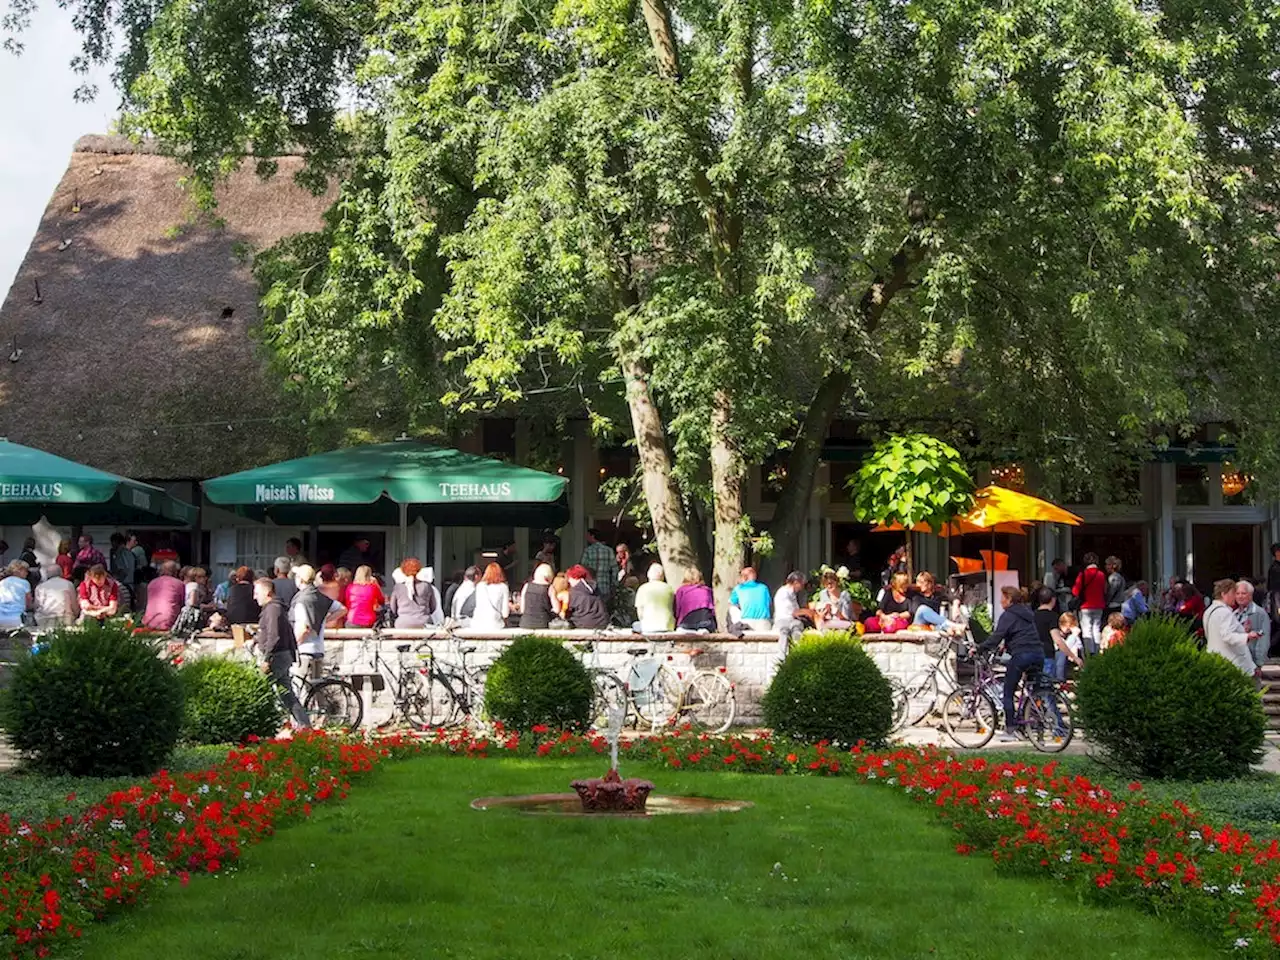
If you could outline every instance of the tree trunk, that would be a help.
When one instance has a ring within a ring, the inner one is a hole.
[[[796,563],[795,553],[800,532],[810,505],[823,445],[828,431],[853,378],[841,368],[833,372],[824,379],[810,404],[787,463],[787,477],[768,530],[774,542],[774,552],[762,562],[761,580],[771,585],[779,584]]]
[[[661,417],[653,402],[648,380],[648,369],[641,360],[624,356],[622,363],[627,400],[631,416],[636,445],[643,472],[643,490],[649,510],[661,560],[669,583],[680,585],[686,570],[697,565],[699,555],[691,535],[683,502],[673,474],[671,458]]]
[[[729,596],[738,579],[742,562],[743,481],[745,469],[740,450],[731,433],[732,401],[727,391],[719,390],[715,395],[711,421],[711,446],[710,455],[714,509],[714,554],[713,589],[716,599],[717,615],[722,625],[727,625]]]
[[[774,554],[764,565],[767,571],[765,582],[772,583],[786,573],[781,569],[795,553],[801,526],[809,508],[822,446],[843,399],[852,384],[852,377],[845,368],[837,367],[824,378],[804,419],[787,465],[787,480],[781,493],[770,529],[774,544]],[[857,313],[868,336],[873,335],[892,298],[908,284],[912,270],[923,260],[927,249],[914,229],[903,241],[890,259],[885,271],[875,277],[861,296]],[[922,203],[908,199],[913,205],[909,213],[913,222],[919,225],[927,219],[927,211]]]

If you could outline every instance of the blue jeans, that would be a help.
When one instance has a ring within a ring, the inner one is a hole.
[[[1039,675],[1044,665],[1043,651],[1024,651],[1013,655],[1007,665],[1003,690],[1003,700],[1005,716],[1005,730],[1012,732],[1016,724],[1015,705],[1015,695],[1023,676],[1034,677]]]
[[[912,621],[914,625],[926,625],[937,628],[940,627],[945,627],[948,621],[942,615],[926,605],[921,605],[917,610]]]

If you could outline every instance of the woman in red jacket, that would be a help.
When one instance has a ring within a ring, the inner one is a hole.
[[[1102,627],[1102,617],[1105,606],[1107,577],[1098,567],[1098,556],[1091,552],[1083,556],[1085,567],[1077,577],[1072,590],[1073,596],[1079,599],[1079,618],[1083,643],[1087,656],[1093,656],[1098,652]]]

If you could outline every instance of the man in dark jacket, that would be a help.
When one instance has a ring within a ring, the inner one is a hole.
[[[261,578],[254,582],[254,598],[261,608],[256,641],[264,660],[263,667],[277,685],[280,701],[298,730],[310,727],[309,718],[293,690],[291,680],[291,668],[295,661],[297,648],[294,628],[290,621],[288,607],[275,593],[275,585],[271,579]]]
[[[1003,612],[995,629],[987,640],[978,649],[982,651],[995,650],[1003,643],[1011,658],[1006,668],[1003,692],[1005,730],[1000,739],[1004,742],[1015,742],[1018,738],[1014,732],[1016,692],[1024,674],[1033,679],[1043,671],[1044,651],[1033,611],[1022,599],[1021,591],[1017,587],[1007,586],[1002,588],[1000,600]]]

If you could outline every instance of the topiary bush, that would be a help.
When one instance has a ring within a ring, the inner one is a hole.
[[[1091,742],[1105,749],[1113,760],[1145,777],[1196,780],[1231,778],[1245,774],[1262,758],[1266,721],[1255,682],[1220,655],[1199,650],[1185,623],[1168,617],[1150,617],[1138,621],[1121,645],[1087,661],[1076,682],[1076,718]]]
[[[13,667],[10,686],[0,697],[0,719],[14,747],[39,769],[49,773],[99,777],[150,774],[163,764],[178,740],[182,722],[183,692],[175,667],[160,657],[155,643],[135,635],[124,622],[110,622],[55,631],[38,654],[20,653]]]
[[[778,734],[806,741],[827,740],[842,744],[853,744],[861,740],[877,746],[886,741],[893,725],[892,693],[889,683],[871,658],[860,645],[843,638],[807,637],[792,649],[779,667],[763,699],[765,723]]]
[[[489,717],[517,730],[528,730],[535,725],[544,724],[554,729],[573,729],[585,727],[590,719],[593,686],[586,670],[576,657],[557,640],[545,637],[527,636],[516,640],[494,661],[487,675],[484,698],[486,712]]]
[[[211,656],[188,661],[179,672],[185,694],[182,739],[195,744],[242,743],[251,736],[272,737],[280,730],[282,715],[275,685],[269,676],[247,663]]]

